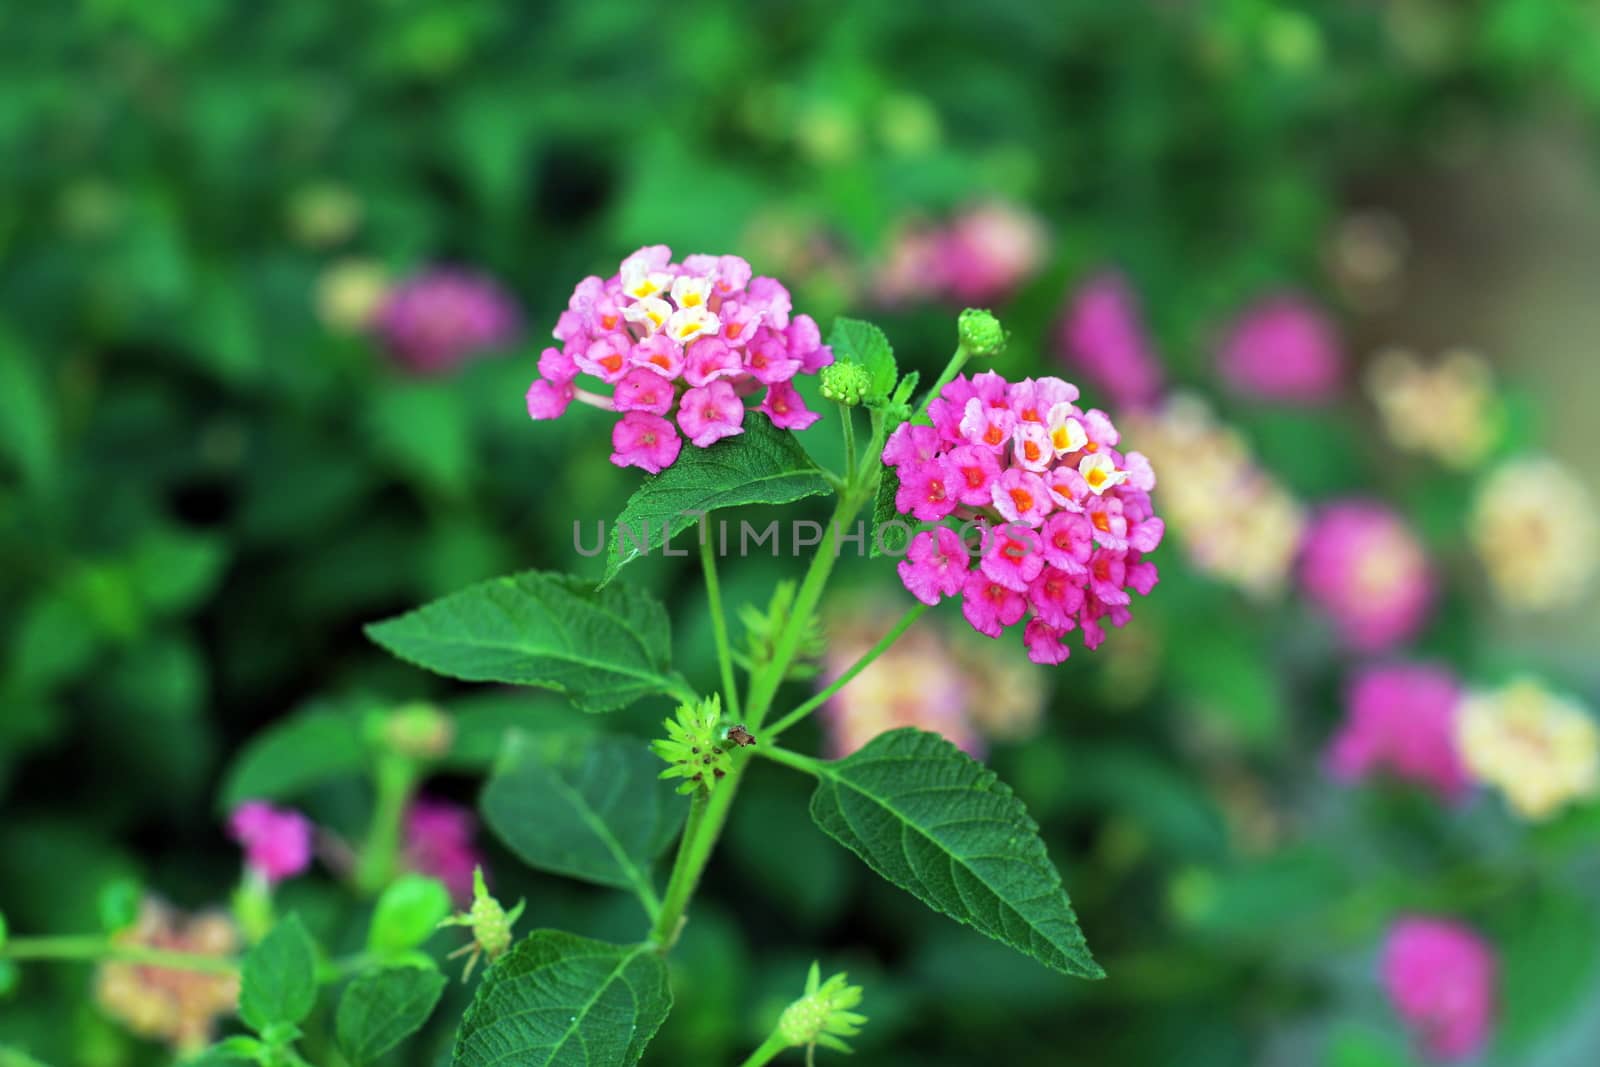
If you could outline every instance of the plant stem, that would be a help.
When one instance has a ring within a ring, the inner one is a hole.
[[[140,945],[115,943],[99,936],[41,936],[9,939],[0,950],[0,958],[10,960],[111,961],[176,970],[184,970],[217,974],[235,974],[238,969],[238,962],[230,957],[158,949]]]
[[[701,545],[701,556],[711,615],[727,714],[736,720],[740,717],[740,704],[716,564],[715,555],[708,532],[702,528]]]
[[[758,748],[759,754],[768,759],[785,765],[819,778],[823,772],[823,762],[796,752],[775,746],[768,745]]]
[[[954,379],[968,360],[969,355],[964,346],[959,344],[949,363],[934,384],[924,395],[924,401],[913,413],[911,421],[917,421],[924,416],[927,402],[941,393],[944,387]]]
[[[697,790],[693,797],[687,824],[682,835],[671,875],[649,938],[665,953],[677,940],[688,906],[722,829],[747,759],[736,763],[725,779],[721,780],[712,792]]]
[[[763,1043],[742,1062],[741,1067],[762,1067],[774,1058],[791,1047],[781,1036],[778,1032],[774,1030]]]
[[[416,768],[409,759],[390,753],[379,756],[374,776],[375,798],[374,809],[366,838],[361,850],[356,873],[356,885],[363,894],[376,895],[393,879],[397,865],[404,818],[416,781]]]
[[[928,605],[919,601],[908,609],[890,630],[870,649],[829,685],[786,715],[766,731],[763,741],[773,742],[786,730],[801,720],[851,681],[891,646],[927,609]]]
[[[844,468],[849,484],[853,486],[858,479],[853,407],[841,405],[841,410],[844,445]]]

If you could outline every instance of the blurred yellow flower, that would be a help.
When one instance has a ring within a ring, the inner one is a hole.
[[[1475,467],[1487,456],[1503,435],[1503,412],[1496,396],[1490,367],[1482,357],[1464,350],[1448,351],[1433,366],[1425,366],[1413,352],[1395,348],[1379,353],[1366,375],[1366,387],[1378,410],[1388,437],[1399,449],[1426,454],[1448,465],[1462,469]]]
[[[1479,488],[1471,518],[1471,537],[1496,596],[1506,607],[1523,612],[1573,606],[1584,596],[1600,562],[1600,528],[1592,496],[1574,474],[1562,464],[1547,457],[1525,457],[1506,462],[1492,471]]]
[[[1498,788],[1518,815],[1531,820],[1548,819],[1566,805],[1600,791],[1600,729],[1583,706],[1555,694],[1533,679],[1520,679],[1499,689],[1469,694],[1461,706],[1457,726],[1457,740],[1464,763],[1473,778]]]
[[[1235,585],[1254,596],[1274,595],[1282,589],[1294,560],[1307,518],[1299,502],[1257,464],[1248,444],[1234,431],[1218,422],[1207,404],[1197,397],[1179,394],[1155,412],[1139,412],[1127,417],[1126,444],[1146,454],[1160,476],[1154,496],[1161,513],[1176,532],[1191,563],[1200,571]]]
[[[366,327],[390,288],[388,274],[382,265],[370,259],[347,258],[333,263],[323,271],[317,282],[315,298],[318,314],[325,326],[337,333],[357,333]]]

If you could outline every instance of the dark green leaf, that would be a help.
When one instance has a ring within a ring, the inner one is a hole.
[[[366,751],[358,715],[325,711],[308,711],[297,714],[257,735],[244,749],[230,767],[219,795],[222,807],[228,811],[249,799],[278,800],[291,798],[325,782],[362,773],[366,764]]]
[[[835,320],[829,339],[836,361],[855,363],[867,368],[871,381],[865,395],[869,404],[887,399],[895,389],[898,378],[898,371],[891,344],[881,329],[869,322],[841,317]]]
[[[31,483],[43,483],[52,475],[56,464],[56,419],[45,381],[31,357],[18,340],[9,334],[0,334],[0,395],[6,398],[6,417],[0,420],[0,459],[8,460]]]
[[[912,520],[898,513],[895,501],[900,485],[897,473],[893,467],[883,466],[875,500],[872,521],[870,553],[875,557],[885,554],[901,557],[907,551],[912,534]]]
[[[393,967],[361,975],[347,986],[338,1006],[336,1023],[339,1048],[356,1067],[372,1062],[421,1028],[437,1004],[448,980],[439,971],[417,967]]]
[[[637,1062],[672,1006],[665,961],[647,945],[619,946],[553,930],[536,930],[491,968],[461,1023],[451,1067],[626,1067]]]
[[[659,775],[663,763],[639,740],[615,736],[515,735],[498,770],[483,793],[481,807],[489,826],[523,861],[537,868],[617,888],[631,888],[647,896],[653,893],[651,866],[677,835],[688,806]]]
[[[742,434],[724,439],[707,448],[685,447],[675,464],[641,483],[610,530],[606,571],[602,585],[610,582],[625,564],[656,549],[666,550],[671,538],[697,524],[701,515],[723,508],[752,504],[782,504],[831,491],[820,470],[789,431],[776,429],[764,415],[748,413]],[[695,542],[693,538],[670,548],[677,554]]]
[[[597,590],[570,576],[530,571],[481,583],[403,615],[366,627],[370,638],[400,658],[434,672],[458,679],[529,685],[564,693],[587,712],[613,711],[653,694],[688,695],[685,683],[669,671],[670,631],[665,609],[640,591],[618,586]]]
[[[1089,978],[1104,977],[1088,950],[1056,868],[1050,863],[1036,825],[1012,791],[991,772],[936,734],[906,728],[883,733],[844,760],[818,764],[819,782],[811,803],[812,817],[823,830],[858,855],[879,874],[930,906],[1064,973]]]
[[[274,925],[271,931],[245,957],[242,968],[239,1013],[246,1024],[259,1033],[272,1026],[299,1023],[310,1013],[317,996],[315,947],[298,916],[291,914]]]

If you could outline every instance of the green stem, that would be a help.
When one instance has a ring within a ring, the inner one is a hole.
[[[911,421],[916,421],[924,416],[927,402],[941,393],[944,387],[952,381],[967,362],[969,355],[964,346],[959,344],[947,366],[933,385],[924,395],[924,402],[913,413]]]
[[[740,716],[740,704],[722,599],[715,557],[708,531],[703,529],[701,539],[701,556],[710,609],[727,714],[736,721]]]
[[[23,961],[101,961],[124,962],[139,965],[216,974],[235,974],[238,969],[237,960],[227,957],[158,949],[140,945],[115,943],[99,936],[40,936],[9,939],[0,950],[0,959]]]
[[[770,745],[762,745],[757,750],[763,757],[816,777],[821,777],[824,772],[824,762],[793,751]]]
[[[928,605],[919,601],[906,611],[893,627],[870,649],[829,685],[786,715],[767,730],[762,740],[768,742],[774,741],[786,730],[803,719],[856,677],[868,666],[888,649],[927,609]]]
[[[763,1043],[742,1062],[741,1067],[761,1067],[792,1046],[775,1030],[766,1039]]]
[[[851,480],[852,486],[858,477],[853,407],[841,405],[841,410],[844,445],[844,468],[847,478]]]
[[[356,883],[359,890],[366,895],[375,895],[391,882],[397,869],[403,822],[417,779],[416,767],[409,759],[385,752],[379,758],[375,772],[375,800],[373,813],[356,871]]]
[[[649,938],[665,953],[677,940],[688,906],[722,829],[747,760],[739,760],[709,795],[705,790],[697,790],[693,798],[687,824],[683,832],[671,875]]]

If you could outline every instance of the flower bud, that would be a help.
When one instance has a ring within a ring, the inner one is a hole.
[[[863,987],[847,985],[847,974],[839,973],[822,983],[817,963],[813,962],[808,975],[805,995],[788,1006],[780,1018],[777,1031],[791,1047],[821,1046],[847,1053],[851,1051],[841,1038],[856,1035],[867,1018],[851,1010],[862,1002]]]
[[[454,741],[455,729],[452,719],[433,704],[413,703],[396,708],[384,718],[381,729],[381,742],[396,754],[415,760],[429,760],[441,758],[448,753]]]
[[[861,404],[871,384],[871,375],[863,365],[847,362],[837,362],[822,369],[820,376],[822,396],[846,406],[856,406]]]
[[[722,712],[720,696],[715,694],[697,703],[680,705],[675,716],[664,721],[668,737],[651,742],[651,750],[670,765],[659,776],[664,779],[677,777],[685,779],[678,788],[679,793],[687,794],[703,787],[709,793],[731,768],[730,745],[725,739],[721,724]]]
[[[958,320],[958,335],[961,346],[973,357],[991,357],[1000,355],[1005,349],[1008,337],[998,319],[988,310],[968,308],[961,313]]]
[[[488,893],[481,866],[474,870],[474,900],[469,912],[452,916],[441,921],[438,926],[463,926],[472,930],[473,942],[449,954],[450,959],[470,953],[463,975],[463,980],[469,977],[479,957],[486,956],[491,964],[509,949],[512,939],[512,928],[524,909],[525,903],[521,901],[508,912]]]

